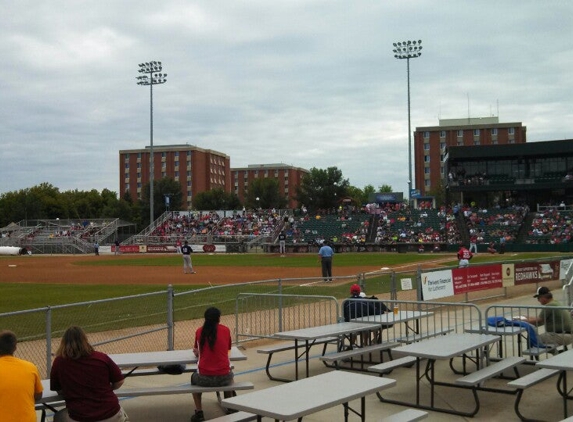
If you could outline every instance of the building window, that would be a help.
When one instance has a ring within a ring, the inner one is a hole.
[[[424,168],[424,173],[426,174],[430,174],[430,168],[428,167],[426,168]]]
[[[179,172],[177,171],[175,171],[175,177],[179,177]]]
[[[513,139],[509,139],[509,144],[515,144],[515,140]]]
[[[430,156],[428,155],[424,157],[424,162],[429,163],[430,161]]]
[[[493,136],[497,136],[498,132],[498,129],[497,128],[493,128],[491,129],[491,133]]]
[[[480,140],[479,139],[475,139],[474,141],[474,145],[480,145]]]
[[[441,150],[445,150],[446,146],[446,143],[445,142],[441,142],[440,144],[440,148]]]
[[[492,139],[492,143],[493,145],[497,145],[498,144],[498,140],[496,139]]]
[[[446,131],[442,131],[444,130],[440,131],[440,138],[445,138],[446,136]]]
[[[457,137],[463,137],[463,130],[458,130],[457,133]]]
[[[129,169],[129,163],[125,163],[125,168],[128,169]]]
[[[426,150],[426,151],[430,149],[430,144],[428,143],[424,143],[424,150]]]
[[[457,142],[457,146],[462,146],[464,145],[463,140],[464,139],[458,139]]]
[[[430,180],[428,179],[424,181],[424,182],[426,188],[430,188],[431,184],[430,185]]]
[[[429,139],[430,135],[430,132],[428,131],[424,131],[423,134],[423,138],[425,139]]]
[[[175,157],[179,157],[179,151],[175,151]]]
[[[476,136],[480,136],[480,129],[474,129],[473,131],[473,135]]]
[[[512,127],[508,129],[509,136],[510,135],[514,135],[515,133],[515,128]]]

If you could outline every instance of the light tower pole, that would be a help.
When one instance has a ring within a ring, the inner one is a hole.
[[[412,151],[411,128],[410,99],[410,69],[409,60],[421,56],[422,45],[421,47],[422,40],[416,41],[404,41],[396,43],[393,43],[394,48],[393,50],[395,59],[406,59],[407,63],[407,83],[408,105],[408,162],[409,172],[408,189],[409,191],[408,196],[410,205],[412,200],[411,196],[412,192]]]
[[[164,84],[166,81],[167,74],[160,73],[162,70],[162,64],[158,61],[152,61],[139,64],[139,73],[143,75],[137,77],[137,85],[150,86],[150,173],[149,177],[150,183],[150,224],[152,224],[154,220],[154,161],[153,138],[153,85]]]

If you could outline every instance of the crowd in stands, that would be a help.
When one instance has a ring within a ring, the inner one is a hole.
[[[523,222],[529,211],[528,206],[515,206],[504,208],[493,208],[487,209],[469,205],[461,206],[460,212],[462,212],[467,225],[470,238],[474,238],[479,243],[488,243],[504,238],[505,243],[510,243],[514,242]]]
[[[561,206],[545,209],[544,211],[535,213],[526,241],[526,243],[535,244],[544,243],[551,244],[570,243],[573,235],[573,213],[566,211]]]

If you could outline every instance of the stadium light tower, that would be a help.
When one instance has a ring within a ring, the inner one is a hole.
[[[154,161],[153,138],[153,85],[164,84],[166,81],[167,74],[160,73],[162,70],[162,64],[158,61],[152,61],[139,64],[139,73],[143,75],[136,77],[138,85],[149,86],[150,88],[150,178],[150,224],[152,224],[154,220]]]
[[[422,48],[422,40],[416,41],[404,41],[396,43],[393,43],[394,48],[393,50],[395,59],[406,59],[407,63],[407,82],[408,104],[408,158],[409,176],[408,183],[409,195],[408,193],[409,202],[411,205],[412,197],[412,152],[411,127],[410,100],[410,69],[409,60],[420,56]]]

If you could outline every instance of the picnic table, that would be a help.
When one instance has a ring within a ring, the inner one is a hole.
[[[294,340],[295,344],[294,352],[295,354],[295,380],[298,380],[298,364],[299,348],[304,347],[306,350],[304,354],[305,356],[306,372],[305,370],[306,377],[309,377],[309,350],[315,340],[331,337],[339,337],[339,350],[341,347],[343,337],[357,332],[378,330],[380,329],[371,323],[340,322],[342,323],[337,323],[276,333],[272,336],[279,339]]]
[[[396,380],[343,371],[332,371],[326,373],[230,398],[221,401],[224,407],[256,414],[258,422],[264,417],[285,421],[299,419],[316,412],[342,404],[344,408],[345,421],[348,421],[349,410],[360,416],[362,421],[365,421],[365,396],[395,386]],[[350,408],[349,402],[356,399],[360,399],[360,411]]]
[[[563,400],[563,412],[564,418],[568,418],[568,407],[567,402],[571,397],[569,396],[568,377],[567,375],[568,371],[573,371],[573,350],[569,350],[537,363],[536,366],[543,368],[554,369],[560,371],[557,386],[558,391]]]
[[[457,384],[439,381],[435,377],[435,363],[439,360],[449,360],[460,356],[464,356],[470,352],[474,353],[477,367],[483,366],[483,361],[487,354],[487,348],[490,344],[498,342],[500,337],[496,335],[463,333],[458,334],[453,333],[448,335],[433,338],[395,348],[393,353],[409,356],[416,358],[416,391],[415,402],[387,399],[378,394],[379,399],[384,402],[465,416],[473,416],[477,409],[472,412],[464,412],[449,408],[443,408],[435,406],[435,386],[442,386],[458,388],[468,388]],[[427,379],[430,385],[429,405],[422,404],[420,390],[423,377]],[[427,360],[426,369],[422,372],[422,360]],[[477,396],[474,396],[477,405]]]

